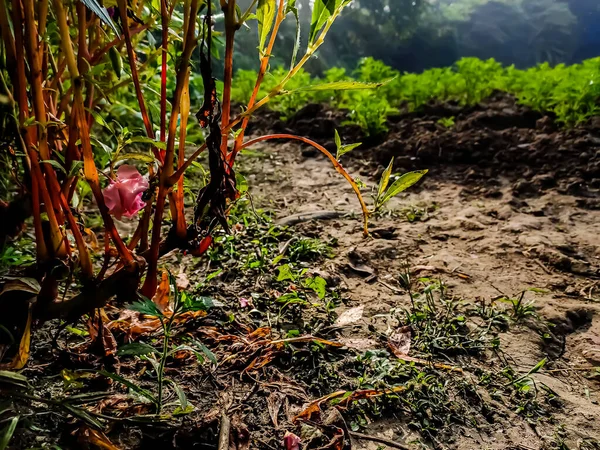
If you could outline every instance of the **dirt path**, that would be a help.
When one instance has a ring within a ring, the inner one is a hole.
[[[372,220],[370,238],[362,238],[358,204],[350,189],[325,159],[287,144],[264,148],[264,157],[247,157],[243,166],[257,204],[275,211],[278,219],[299,213],[318,211],[337,211],[348,213],[351,217],[310,221],[295,225],[295,229],[308,236],[337,240],[334,258],[326,263],[322,270],[339,276],[345,305],[335,310],[339,314],[359,306],[364,307],[362,320],[343,330],[343,336],[350,342],[369,347],[375,334],[389,332],[391,311],[411,305],[408,296],[400,289],[398,279],[408,262],[414,277],[441,278],[451,294],[471,305],[488,304],[503,297],[517,300],[523,293],[521,305],[533,304],[530,313],[540,318],[513,326],[499,335],[503,352],[517,372],[526,373],[545,357],[550,362],[531,378],[555,394],[558,406],[549,413],[550,420],[526,420],[504,399],[504,411],[478,431],[457,428],[453,442],[444,442],[441,448],[480,449],[596,448],[588,438],[600,438],[600,386],[596,380],[587,377],[592,366],[600,366],[600,239],[600,211],[578,208],[579,199],[552,191],[535,198],[517,198],[508,180],[497,180],[494,199],[472,195],[478,190],[450,182],[439,176],[425,178],[418,188],[393,201],[385,214]],[[369,424],[370,433],[408,441],[411,434],[400,420]],[[358,163],[352,168],[366,180],[373,170]],[[363,442],[358,448],[378,449],[377,444]],[[488,360],[488,364],[501,370],[499,361]],[[564,437],[567,447],[555,447]],[[542,339],[546,323],[550,324],[547,335]]]

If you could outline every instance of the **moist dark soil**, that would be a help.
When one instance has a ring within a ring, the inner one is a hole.
[[[358,127],[341,125],[347,118],[347,112],[331,110],[326,105],[310,104],[299,111],[287,122],[279,121],[277,112],[266,112],[256,118],[252,127],[255,132],[290,132],[314,139],[335,153],[333,137],[336,128],[346,142],[364,142],[348,156],[353,159],[369,161],[383,169],[394,156],[394,168],[398,171],[429,169],[431,177],[451,178],[458,183],[471,186],[474,194],[490,197],[498,195],[498,177],[504,177],[513,182],[513,190],[518,197],[539,195],[550,189],[582,197],[581,204],[591,208],[600,208],[600,118],[594,118],[586,125],[573,129],[566,129],[555,122],[551,115],[543,115],[519,104],[514,97],[504,93],[497,93],[489,99],[473,107],[463,108],[458,105],[431,103],[418,111],[395,115],[388,118],[389,133],[378,137],[364,136]],[[438,120],[454,117],[455,125],[449,128],[440,124]],[[307,155],[316,152],[307,148]]]

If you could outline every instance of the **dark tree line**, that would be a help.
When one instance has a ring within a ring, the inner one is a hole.
[[[332,66],[353,68],[361,57],[372,56],[397,69],[405,71],[420,71],[432,67],[448,66],[463,56],[475,56],[485,59],[492,57],[505,64],[514,64],[518,67],[528,67],[544,61],[552,63],[574,63],[600,54],[600,2],[595,0],[355,0],[332,29],[326,43],[307,68],[316,74]],[[274,63],[284,65],[289,63],[279,58],[277,54],[289,54],[295,38],[295,20],[291,17],[285,22],[277,47],[281,50],[275,54]],[[304,44],[310,21],[311,0],[297,0]],[[256,30],[251,28],[244,31],[249,38],[241,41],[241,54],[255,54],[251,51],[256,45]],[[255,68],[259,61],[241,56],[236,62],[236,68]]]

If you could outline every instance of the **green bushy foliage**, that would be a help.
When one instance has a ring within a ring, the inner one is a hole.
[[[349,98],[345,104],[349,110],[348,119],[344,124],[352,124],[360,126],[367,136],[371,136],[375,137],[386,133],[388,129],[386,124],[388,114],[398,111],[392,107],[384,96],[370,95],[365,91],[357,91]]]
[[[315,93],[308,91],[301,91],[273,98],[270,103],[270,108],[281,113],[282,120],[287,120],[296,112],[308,103],[315,101]],[[278,85],[284,77],[288,74],[288,70],[280,67],[273,70],[265,76],[259,95],[260,98],[265,95]],[[292,91],[299,88],[308,86],[315,83],[310,74],[301,68],[297,73],[286,85],[286,90]]]
[[[290,88],[338,81],[387,82],[375,91],[303,91],[276,99],[271,108],[281,112],[285,119],[309,102],[325,102],[334,107],[349,110],[347,123],[358,124],[368,136],[377,136],[387,131],[386,117],[402,108],[412,112],[433,101],[453,101],[465,106],[471,106],[485,100],[497,89],[514,95],[520,103],[542,113],[554,114],[558,123],[568,127],[580,125],[591,117],[600,113],[600,58],[589,59],[580,64],[568,66],[560,64],[553,67],[548,63],[543,63],[526,70],[517,69],[513,66],[504,67],[494,59],[462,58],[452,67],[429,69],[419,74],[409,73],[402,74],[381,62],[371,58],[363,58],[350,76],[344,68],[330,68],[321,80],[305,72],[300,72]],[[270,83],[275,84],[285,71],[281,69],[274,69],[265,85],[265,91]],[[243,83],[244,77],[251,77],[244,71],[240,71],[237,76]],[[236,99],[243,100],[243,92],[235,92]]]

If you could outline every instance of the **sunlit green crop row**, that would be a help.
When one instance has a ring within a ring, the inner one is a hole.
[[[359,125],[367,135],[377,135],[386,132],[387,115],[403,110],[413,111],[432,101],[453,101],[465,106],[477,104],[488,97],[497,89],[514,95],[520,103],[540,112],[554,115],[558,123],[568,127],[580,125],[600,112],[600,58],[589,59],[580,64],[566,66],[562,64],[552,67],[547,62],[526,70],[518,70],[514,66],[504,67],[493,59],[485,61],[475,58],[463,58],[452,67],[431,69],[419,74],[401,73],[372,58],[364,58],[352,73],[340,68],[328,69],[321,78],[313,77],[306,72],[301,72],[285,86],[290,90],[315,84],[345,80],[367,82],[389,81],[375,92],[370,90],[326,91],[305,91],[274,97],[269,104],[272,109],[280,112],[284,119],[288,118],[305,105],[312,102],[329,103],[333,108],[348,109],[348,122]],[[234,81],[233,95],[235,100],[245,104],[251,95],[256,75],[253,71],[239,70]],[[271,71],[263,84],[260,94],[266,94],[272,90],[288,71],[279,68]]]

